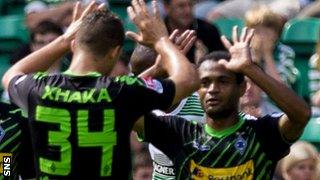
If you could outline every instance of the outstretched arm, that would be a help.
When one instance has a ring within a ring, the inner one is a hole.
[[[176,91],[174,99],[172,104],[175,104],[192,93],[199,88],[199,79],[196,71],[192,64],[188,60],[170,40],[168,34],[166,27],[160,16],[156,1],[152,1],[153,7],[153,13],[148,13],[144,0],[132,0],[132,6],[128,7],[128,13],[130,18],[137,26],[140,31],[139,35],[133,32],[127,32],[126,34],[131,38],[139,43],[153,48],[161,55],[163,63],[163,67],[168,74],[170,79],[174,82]]]
[[[224,61],[219,62],[224,65],[228,69],[232,71],[242,73],[247,76],[265,92],[268,94],[268,95],[277,105],[285,114],[281,118],[279,122],[279,126],[281,134],[288,140],[294,140],[298,139],[302,132],[310,117],[311,111],[307,104],[290,89],[286,87],[283,83],[281,83],[265,73],[256,65],[253,63],[250,51],[249,45],[253,35],[253,30],[249,30],[245,27],[242,31],[240,39],[237,34],[237,26],[233,30],[233,46],[223,35],[222,40],[224,44],[231,54],[231,58],[230,62]]]
[[[80,2],[76,3],[73,16],[73,21],[66,32],[61,36],[56,39],[44,47],[32,53],[21,60],[11,67],[4,75],[2,79],[3,87],[7,90],[10,82],[15,76],[34,72],[47,70],[51,65],[62,57],[70,50],[70,46],[71,42],[74,38],[76,33],[79,29],[81,23],[84,17],[91,12],[97,9],[103,9],[103,4],[98,7],[97,6],[94,1],[82,12],[84,13],[80,14]]]

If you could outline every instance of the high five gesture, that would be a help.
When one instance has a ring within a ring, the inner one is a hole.
[[[233,28],[232,38],[233,44],[224,36],[220,37],[224,45],[231,55],[231,58],[229,62],[224,60],[222,60],[218,63],[222,64],[228,69],[235,72],[242,72],[249,66],[253,63],[252,58],[250,51],[250,43],[252,39],[254,32],[253,28],[249,30],[247,27],[243,28],[242,31],[240,38],[239,37],[237,32],[239,27],[235,26]]]
[[[151,47],[163,37],[168,37],[168,32],[166,27],[163,21],[162,21],[156,1],[152,0],[152,13],[149,13],[145,4],[144,0],[132,0],[131,5],[127,9],[128,14],[130,18],[138,28],[141,32],[138,34],[130,31],[126,33],[127,36],[132,39],[141,44]]]

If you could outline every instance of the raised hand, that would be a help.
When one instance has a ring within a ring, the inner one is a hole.
[[[105,4],[103,3],[98,6],[95,1],[93,1],[86,7],[84,11],[81,11],[81,6],[79,0],[74,7],[73,12],[73,16],[72,21],[65,33],[63,35],[64,39],[70,41],[70,42],[74,39],[76,34],[80,28],[80,26],[82,22],[86,15],[97,10],[101,10],[105,8]]]
[[[169,38],[178,48],[184,55],[188,53],[188,52],[195,42],[196,40],[196,34],[194,30],[187,30],[183,32],[179,37],[178,34],[179,32],[176,28],[171,34]]]
[[[127,9],[128,14],[131,20],[138,28],[140,32],[139,34],[130,31],[126,33],[126,36],[141,44],[151,47],[155,47],[154,46],[160,39],[164,37],[168,37],[168,32],[166,27],[162,19],[161,18],[157,4],[155,0],[152,1],[152,10],[153,10],[150,14],[148,11],[145,3],[144,0],[132,0],[131,5]]]
[[[234,25],[233,29],[232,36],[233,45],[225,36],[220,37],[224,45],[231,55],[231,57],[230,61],[222,60],[218,62],[223,65],[229,70],[236,72],[243,73],[247,67],[248,67],[253,64],[250,48],[250,43],[254,33],[253,29],[248,30],[248,28],[246,27],[242,29],[242,32],[240,38],[239,37],[237,31],[238,27]]]

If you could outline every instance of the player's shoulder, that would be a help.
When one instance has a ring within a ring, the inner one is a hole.
[[[140,78],[135,76],[131,76],[125,75],[123,76],[118,76],[114,78],[113,79],[114,82],[122,84],[125,86],[130,87],[138,86],[139,87],[150,89],[159,93],[163,93],[164,87],[163,87],[165,82],[169,80],[160,80],[149,77],[144,78]]]
[[[282,115],[285,115],[282,113],[271,113],[273,114],[268,114],[264,116],[260,117],[256,117],[246,114],[243,115],[244,118],[247,123],[247,125],[251,126],[255,128],[262,128],[277,127],[280,119]]]

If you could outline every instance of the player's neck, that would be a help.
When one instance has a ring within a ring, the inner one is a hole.
[[[234,125],[239,121],[238,111],[237,110],[233,112],[231,112],[228,116],[222,117],[211,117],[207,116],[206,121],[207,124],[212,128],[219,131],[222,130],[226,129],[233,126]]]
[[[103,64],[103,61],[99,59],[97,59],[89,54],[81,53],[79,53],[73,57],[69,70],[75,74],[82,75],[88,74],[88,73],[92,72],[96,72],[100,73],[104,75],[108,74],[108,71],[110,74],[110,69],[109,71],[106,64]]]

